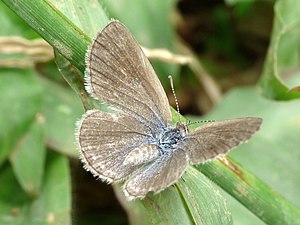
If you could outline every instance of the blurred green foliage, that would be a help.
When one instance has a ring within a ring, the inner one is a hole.
[[[153,48],[164,48],[179,52],[172,14],[177,2],[173,0],[163,1],[158,0],[152,1],[103,1],[103,7],[97,0],[83,1],[42,1],[36,4],[29,1],[18,1],[17,6],[8,0],[3,0],[0,4],[0,37],[18,36],[28,39],[38,38],[39,34],[55,48],[57,63],[70,87],[62,79],[53,61],[26,68],[0,67],[0,224],[94,224],[125,224],[124,218],[116,219],[115,215],[107,218],[105,211],[94,213],[93,221],[81,214],[76,215],[72,214],[72,201],[76,203],[76,199],[72,198],[71,175],[69,161],[78,158],[74,137],[75,123],[81,116],[84,110],[80,100],[87,99],[86,106],[90,107],[95,103],[87,97],[77,96],[83,89],[82,76],[84,71],[84,54],[91,39],[109,20],[110,15],[126,24],[142,45]],[[267,55],[263,65],[263,71],[251,71],[251,76],[259,77],[258,86],[245,88],[237,87],[226,94],[222,100],[205,118],[218,119],[251,116],[263,117],[264,121],[261,131],[250,141],[232,151],[230,156],[295,205],[300,208],[300,201],[298,188],[300,180],[299,163],[300,104],[299,97],[299,60],[300,32],[297,28],[300,22],[298,14],[300,2],[296,0],[269,1],[275,9],[274,22]],[[226,194],[199,171],[191,167],[179,182],[162,193],[139,201],[129,203],[119,198],[132,224],[260,224],[264,223],[236,201],[237,197],[232,194]],[[228,1],[228,5],[217,6],[213,11],[213,25],[216,30],[216,35],[205,40],[204,45],[240,65],[245,65],[245,58],[240,58],[241,51],[231,26],[230,15],[226,9],[232,7],[241,22],[246,17],[256,17],[255,1]],[[187,91],[188,87],[184,87],[185,71],[183,66],[154,61],[153,66],[164,84],[168,84],[166,78],[170,73],[174,75],[179,88]],[[222,71],[224,66],[203,54],[199,57],[211,75],[218,78],[214,71]],[[280,218],[293,224],[300,223],[293,217],[282,218],[279,211],[274,211],[274,219]],[[72,73],[68,73],[60,63],[67,59],[72,63]],[[11,6],[26,22],[14,14],[3,2]],[[253,203],[243,204],[249,209],[260,206]],[[13,56],[1,53],[0,61]],[[55,27],[51,19],[56,22],[55,17],[58,22]],[[258,208],[264,213],[268,209]],[[32,5],[32,10],[25,11]],[[77,79],[71,76],[76,73]],[[265,222],[272,221],[268,217]]]

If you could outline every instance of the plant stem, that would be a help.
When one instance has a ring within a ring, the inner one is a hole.
[[[82,31],[71,22],[58,10],[47,0],[3,0],[3,2],[25,21],[38,33],[54,48],[58,50],[61,54],[71,62],[83,73],[85,69],[85,56],[87,48],[91,41]]]
[[[300,210],[288,201],[281,195],[275,191],[265,183],[228,157],[222,158],[201,165],[197,165],[196,168],[212,180],[251,211],[258,217],[266,223],[271,225],[294,224],[300,224]]]

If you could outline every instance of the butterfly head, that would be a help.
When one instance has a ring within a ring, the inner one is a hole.
[[[190,132],[189,131],[188,125],[182,122],[177,122],[176,124],[176,128],[174,129],[176,129],[181,133],[179,134],[183,137],[188,136],[186,135]]]

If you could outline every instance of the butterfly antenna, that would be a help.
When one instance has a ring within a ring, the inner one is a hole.
[[[186,121],[186,126],[188,126],[189,125],[191,121],[188,119]]]
[[[203,120],[199,121],[192,121],[194,122],[188,121],[190,122],[186,125],[189,126],[193,124],[205,123],[216,122],[216,120]]]
[[[176,109],[178,113],[179,122],[181,122],[180,117],[180,113],[178,101],[176,96],[174,87],[173,80],[171,75],[168,76],[168,77],[170,81],[171,88],[174,98],[176,106]]]

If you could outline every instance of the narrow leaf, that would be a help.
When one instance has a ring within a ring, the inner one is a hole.
[[[41,94],[42,88],[35,76],[34,70],[9,69],[9,70],[2,69],[0,72],[0,88],[1,92],[0,99],[0,122],[1,126],[0,133],[0,165],[6,160],[10,152],[19,140],[24,134],[30,126],[41,106]]]
[[[286,83],[282,80],[286,77],[299,76],[298,68],[300,63],[299,58],[299,47],[300,31],[298,28],[300,25],[299,11],[300,5],[300,1],[296,0],[287,0],[283,1],[277,1],[275,5],[275,18],[273,26],[272,37],[267,56],[267,58],[264,64],[264,68],[260,82],[260,87],[264,96],[278,100],[286,100],[300,98],[300,91],[290,91],[293,87],[288,87]]]
[[[32,202],[29,221],[28,224],[35,225],[43,224],[66,225],[71,225],[71,218],[70,214],[71,210],[71,191],[70,174],[68,162],[67,158],[58,153],[50,152],[47,156],[46,171],[44,183],[42,192],[40,196],[36,200]]]
[[[42,82],[44,86],[45,92],[43,108],[43,114],[45,117],[45,132],[47,145],[56,150],[68,155],[78,157],[78,153],[75,144],[75,124],[77,120],[79,120],[83,112],[82,107],[80,103],[79,97],[77,97],[74,91],[67,87],[62,86],[47,79],[43,79]]]
[[[70,21],[53,5],[48,0],[40,1],[35,1],[19,0],[17,4],[15,4],[15,1],[9,0],[2,0],[6,4],[16,13],[22,18],[52,46],[77,67],[80,71],[84,72],[85,66],[84,61],[86,50],[90,42],[90,38],[86,36],[83,32]]]
[[[53,152],[47,155],[46,170],[43,188],[39,195],[34,198],[28,196],[22,189],[15,178],[11,167],[6,163],[2,168],[0,174],[0,224],[11,225],[22,225],[26,224],[35,225],[47,224],[58,225],[64,224],[65,225],[71,224],[70,212],[71,206],[70,196],[71,198],[70,177],[67,158]]]
[[[41,186],[44,173],[45,154],[46,154],[44,143],[43,120],[41,114],[34,123],[32,123],[28,130],[24,135],[19,141],[11,155],[10,160],[15,174],[19,182],[23,189],[30,197],[37,196],[40,191]]]
[[[209,224],[216,225],[218,224],[223,225],[228,224],[232,224],[231,212],[229,210],[225,199],[222,194],[210,180],[201,173],[192,167],[189,168],[180,181],[176,184],[178,187],[182,195],[182,197],[187,206],[188,210],[196,224],[202,224],[204,225]]]
[[[109,18],[106,14],[104,9],[100,3],[100,1],[94,0],[89,0],[89,2],[78,0],[66,1],[50,0],[50,2],[66,16],[71,21],[93,39],[99,31],[109,22]]]
[[[296,206],[300,207],[299,188],[300,175],[299,170],[299,137],[300,127],[298,123],[300,113],[299,100],[284,102],[277,102],[268,100],[262,97],[252,88],[239,88],[228,94],[224,99],[206,119],[220,119],[233,117],[250,116],[257,116],[264,119],[261,130],[247,143],[243,144],[230,152],[229,156],[235,160],[220,161],[214,161],[197,167],[203,173],[224,189],[228,193],[243,204],[257,216],[268,224],[299,224],[300,212]],[[245,219],[245,215],[238,216]],[[234,161],[239,161],[240,165]],[[234,217],[235,212],[232,212]]]

